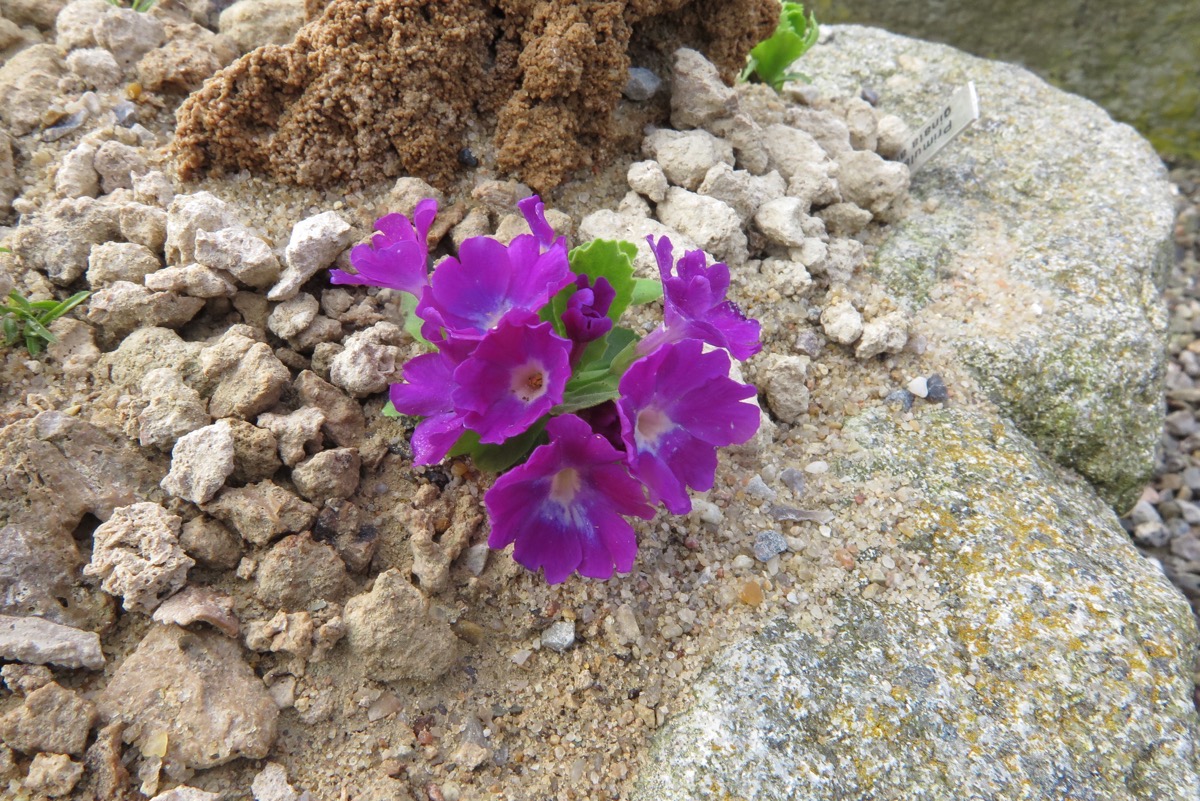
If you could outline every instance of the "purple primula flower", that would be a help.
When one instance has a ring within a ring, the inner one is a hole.
[[[556,335],[550,323],[530,325],[503,320],[497,328],[484,336],[471,355],[454,370],[451,397],[455,409],[462,414],[467,427],[479,434],[481,442],[498,444],[523,432],[562,400],[565,386],[571,372],[569,360],[570,342]]]
[[[560,583],[575,571],[586,577],[608,579],[615,570],[628,573],[636,557],[637,545],[633,528],[621,515],[652,519],[654,511],[646,502],[642,485],[630,476],[622,462],[623,455],[575,414],[552,418],[547,427],[551,442],[536,449],[526,463],[501,476],[484,497],[492,527],[488,543],[493,548],[502,548],[515,541],[514,559],[533,572],[542,567],[548,584]]]
[[[359,244],[351,250],[350,260],[358,274],[352,274],[336,269],[331,270],[331,283],[366,285],[405,291],[419,298],[428,282],[428,256],[427,235],[437,212],[437,200],[425,199],[417,203],[413,215],[414,228],[407,217],[401,214],[389,214],[376,221],[377,233],[370,244]]]
[[[745,360],[761,350],[760,325],[756,320],[747,319],[733,302],[725,299],[730,282],[728,266],[718,262],[707,268],[705,253],[699,250],[690,251],[674,265],[670,240],[664,236],[656,244],[651,237],[647,237],[655,254],[664,288],[664,324],[644,338],[638,345],[639,354],[650,354],[665,344],[691,338],[699,339],[713,346],[727,349],[736,359]]]
[[[448,257],[439,263],[416,308],[416,313],[426,322],[422,329],[423,335],[433,343],[450,338],[478,340],[507,317],[517,321],[533,320],[551,297],[575,278],[569,268],[565,240],[561,239],[543,253],[536,236],[522,234],[506,246],[489,237],[476,237],[465,240],[460,247],[457,258]]]
[[[555,233],[545,217],[544,205],[539,196],[534,195],[518,201],[517,205],[528,223],[533,234],[539,242],[543,250],[548,249],[553,246],[560,243],[565,247],[565,237],[556,238]]]
[[[730,360],[725,351],[716,349],[704,352],[701,340],[688,339],[662,347],[631,365],[619,383],[621,396],[617,403],[630,471],[648,486],[652,503],[661,499],[670,512],[683,515],[692,509],[686,488],[702,491],[712,488],[717,464],[715,448],[747,441],[759,427],[760,411],[754,404],[741,402],[756,395],[755,387],[738,383],[729,378]]]
[[[435,464],[441,461],[465,430],[463,418],[456,412],[451,401],[449,389],[453,386],[455,362],[443,353],[431,353],[418,356],[408,361],[403,368],[403,376],[406,382],[390,385],[389,395],[393,405],[400,413],[425,417],[414,429],[411,442],[415,464]]]
[[[597,278],[596,283],[591,286],[588,275],[578,275],[575,282],[577,290],[568,300],[566,308],[561,317],[568,337],[577,344],[589,343],[607,334],[613,328],[613,322],[607,315],[616,294],[610,282],[604,277]]]

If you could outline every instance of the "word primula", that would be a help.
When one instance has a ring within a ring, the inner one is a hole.
[[[436,464],[448,456],[470,456],[480,470],[502,473],[485,495],[493,549],[514,544],[514,559],[532,571],[543,570],[547,583],[560,583],[574,572],[601,580],[632,569],[638,546],[628,517],[651,518],[658,503],[675,515],[691,511],[688,489],[706,491],[714,485],[718,447],[746,442],[757,430],[760,418],[753,387],[730,379],[731,356],[742,361],[760,350],[759,327],[726,298],[731,276],[723,263],[707,264],[703,251],[692,251],[675,261],[670,240],[649,238],[662,280],[634,279],[632,260],[637,251],[632,243],[596,240],[571,250],[547,222],[541,200],[534,195],[518,204],[532,232],[504,244],[490,237],[472,237],[430,271],[427,235],[438,211],[435,200],[421,200],[410,218],[394,213],[377,220],[374,239],[350,251],[355,274],[333,269],[333,284],[365,284],[409,293],[409,330],[433,348],[403,365],[403,382],[390,386],[390,400],[396,412],[419,417],[411,442],[416,465]],[[664,322],[643,338],[618,324],[627,308],[663,298]]]

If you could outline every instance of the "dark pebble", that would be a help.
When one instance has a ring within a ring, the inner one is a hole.
[[[948,390],[942,378],[939,374],[934,373],[929,376],[927,380],[927,391],[926,400],[930,402],[937,403],[945,402],[948,398]]]
[[[804,474],[799,470],[793,467],[789,467],[781,471],[779,478],[796,496],[804,495],[806,488],[806,484]]]
[[[906,411],[911,410],[915,396],[911,392],[906,389],[898,389],[889,393],[884,399],[885,403],[899,405]]]
[[[464,147],[458,152],[457,157],[460,164],[469,168],[477,168],[479,163],[477,159],[469,148]]]
[[[813,358],[819,357],[826,343],[825,339],[813,330],[809,329],[801,332],[796,336],[795,345],[796,349]]]
[[[637,102],[643,102],[648,100],[656,94],[661,86],[661,79],[651,70],[640,67],[630,67],[627,82],[622,91],[627,99]]]
[[[777,531],[768,530],[760,532],[756,538],[754,546],[755,557],[761,562],[766,562],[787,550],[787,544],[782,534]]]
[[[880,99],[880,94],[873,89],[864,87],[860,93],[861,98],[873,106],[877,105]]]
[[[1170,519],[1166,523],[1166,527],[1169,534],[1172,539],[1189,535],[1192,527],[1181,517]]]
[[[43,131],[42,136],[43,141],[49,142],[61,139],[82,126],[89,116],[87,109],[81,109],[73,114],[69,115]]]
[[[122,101],[113,108],[113,112],[117,123],[123,127],[130,128],[138,122],[137,105],[129,101]]]

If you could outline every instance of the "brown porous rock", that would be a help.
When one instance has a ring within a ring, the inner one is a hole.
[[[175,149],[181,177],[188,179],[210,169],[249,170],[301,185],[322,185],[349,180],[370,182],[404,173],[444,186],[454,177],[465,129],[472,120],[495,128],[496,166],[542,192],[552,188],[577,169],[605,164],[615,141],[614,113],[634,55],[638,64],[663,66],[681,44],[702,51],[731,81],[751,46],[772,32],[779,16],[776,0],[592,0],[580,3],[526,0],[334,0],[287,45],[259,47],[215,75],[179,109]],[[310,16],[321,5],[309,3]]]

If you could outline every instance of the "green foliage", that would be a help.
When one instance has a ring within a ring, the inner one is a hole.
[[[532,425],[527,431],[500,444],[488,444],[480,443],[478,433],[469,430],[465,431],[447,455],[452,457],[469,455],[477,468],[483,472],[499,473],[520,461],[539,443],[549,418],[545,417]]]
[[[404,292],[401,299],[401,306],[404,317],[403,330],[410,334],[416,342],[427,348],[432,349],[432,345],[423,335],[421,329],[423,321],[415,312],[418,301],[417,297],[409,293]]]
[[[67,313],[85,300],[92,293],[85,291],[81,291],[62,301],[47,300],[43,301],[30,301],[14,289],[9,296],[9,302],[0,307],[3,316],[2,325],[5,346],[11,346],[23,339],[27,350],[32,357],[38,355],[46,345],[57,342],[57,338],[47,328],[53,321]]]
[[[133,10],[140,13],[146,13],[156,4],[157,0],[132,0],[130,7]],[[111,5],[121,8],[125,7],[122,0],[106,0]]]
[[[745,82],[753,75],[779,92],[785,82],[793,80],[810,80],[802,73],[788,71],[790,66],[817,42],[819,34],[817,21],[811,12],[805,17],[803,4],[785,1],[782,6],[780,23],[772,36],[756,45],[749,54],[746,66],[738,79]]]
[[[615,328],[605,336],[589,345],[565,389],[562,403],[552,409],[552,414],[567,414],[587,409],[618,397],[618,385],[627,363],[619,369],[614,369],[628,354],[633,353],[639,339],[633,331],[625,328]]]

